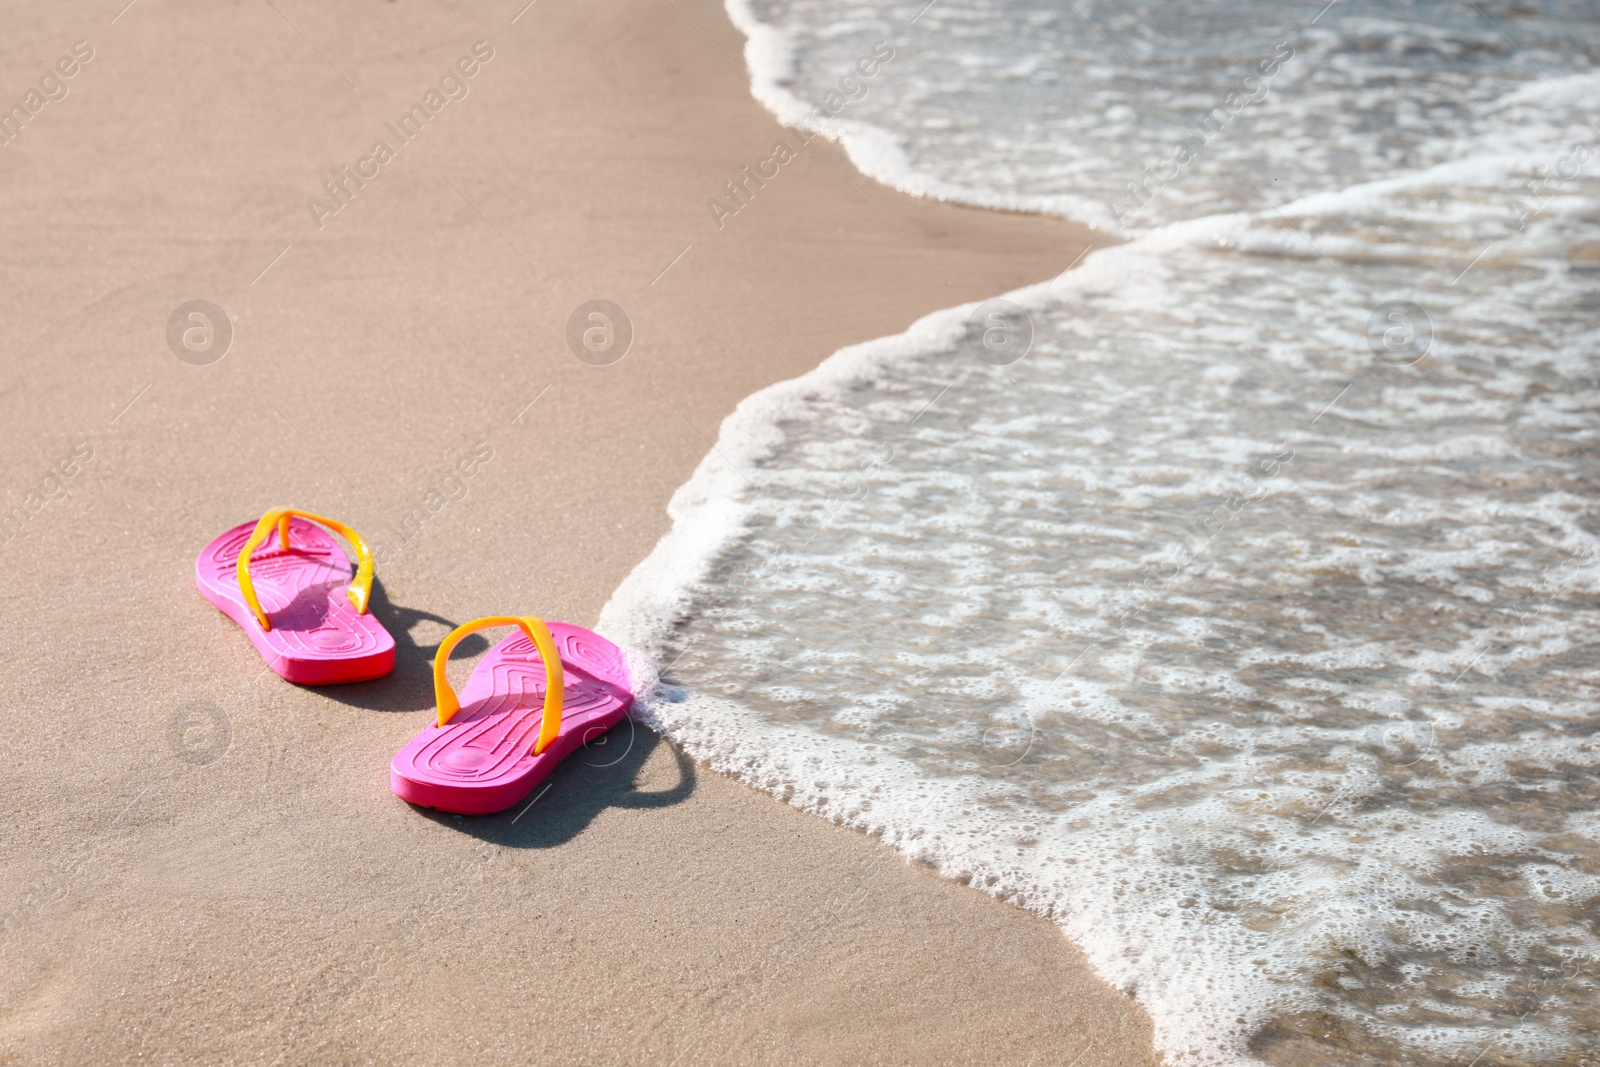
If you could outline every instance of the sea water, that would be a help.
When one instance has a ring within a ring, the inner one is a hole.
[[[793,0],[731,8],[747,35],[756,94],[784,119],[838,136],[870,174],[923,194],[1072,215],[1130,237],[1049,283],[925,318],[905,334],[840,351],[813,373],[747,398],[671,508],[675,527],[607,605],[601,627],[639,652],[642,712],[699,758],[1058,922],[1106,977],[1149,1008],[1160,1049],[1176,1064],[1600,1064],[1600,465],[1600,75],[1600,12],[1586,4],[1531,3],[1039,5],[979,0],[894,5]],[[882,41],[894,54],[869,80],[853,65]]]

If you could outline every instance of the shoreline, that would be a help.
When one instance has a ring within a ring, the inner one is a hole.
[[[922,315],[1050,278],[1107,237],[1070,222],[913,199],[856,174],[838,145],[815,136],[718,231],[705,203],[723,183],[794,135],[752,99],[739,35],[715,0],[604,0],[584,7],[544,3],[463,22],[445,6],[326,10],[282,4],[221,12],[198,4],[9,11],[8,69],[34,72],[85,39],[95,58],[0,157],[7,191],[4,309],[16,353],[0,383],[3,507],[17,506],[83,440],[93,457],[0,548],[1,634],[28,707],[14,722],[6,799],[24,818],[4,846],[0,1051],[20,1063],[143,1058],[263,1063],[341,1058],[524,1061],[531,1048],[550,1058],[621,1062],[1077,1061],[1082,1065],[1157,1063],[1143,1009],[1099,980],[1056,926],[691,762],[642,727],[564,766],[521,813],[467,821],[413,810],[388,793],[387,761],[428,717],[430,651],[452,624],[481,614],[529,610],[586,624],[667,530],[666,504],[745,396],[810,370],[840,347],[900,332]],[[278,503],[304,507],[368,529],[410,532],[380,565],[372,610],[399,642],[395,674],[360,686],[305,690],[266,675],[249,642],[193,589],[193,556],[215,533]],[[332,217],[308,212],[307,199],[480,40],[496,57]],[[188,301],[209,300],[230,316],[232,345],[214,361],[169,345],[168,319]],[[623,309],[633,343],[619,360],[569,346],[569,320],[597,299]]]

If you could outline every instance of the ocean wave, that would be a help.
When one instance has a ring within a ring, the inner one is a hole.
[[[1600,184],[1582,153],[1589,74],[1516,84],[1496,65],[1448,155],[1420,134],[1373,180],[1154,227],[1046,283],[925,317],[902,334],[841,350],[809,374],[746,398],[669,509],[674,526],[606,604],[600,628],[633,650],[641,714],[695,756],[807,810],[875,834],[944,872],[1057,921],[1107,979],[1138,995],[1174,1063],[1558,1063],[1598,1052],[1600,832],[1597,804],[1600,541],[1593,474],[1600,392],[1591,357],[1600,335]],[[853,7],[829,46],[750,33],[757,94],[786,121],[805,124],[793,85],[882,29]],[[1488,37],[1451,22],[1430,35],[1357,11],[1319,54],[1368,61],[1397,40],[1433,59]]]

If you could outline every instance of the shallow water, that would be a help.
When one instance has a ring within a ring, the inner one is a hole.
[[[900,3],[824,0],[730,0],[730,11],[753,40],[749,53],[758,97],[787,121],[806,123],[840,135],[862,169],[896,186],[970,202],[1052,211],[1125,233],[1170,222],[1267,206],[1454,161],[1483,137],[1499,138],[1509,126],[1497,102],[1518,88],[1595,70],[1600,53],[1600,15],[1592,3],[1464,0],[1414,2],[1189,0],[1128,4],[1073,0],[1052,4],[1015,0],[919,0]],[[855,67],[881,40],[895,56],[871,78]],[[830,92],[845,100],[834,116]]]
[[[1213,139],[1215,173],[1196,168],[1163,187],[1132,223],[1247,208],[1150,233],[1005,302],[933,315],[904,335],[839,353],[815,373],[747,400],[673,507],[675,528],[608,605],[601,626],[666,668],[645,711],[692,752],[814,811],[881,834],[907,852],[1058,921],[1111,981],[1137,992],[1173,1062],[1573,1064],[1600,1059],[1600,681],[1597,337],[1600,323],[1600,133],[1589,126],[1600,80],[1583,74],[1594,13],[1555,6],[1502,11],[1513,47],[1471,5],[1401,5],[1385,15],[1352,3],[1323,15],[1259,107],[1256,138]],[[892,135],[916,180],[1038,197],[1115,193],[1122,168],[1166,137],[1160,111],[1208,98],[1300,5],[1206,6],[1207,34],[1183,50],[1176,7],[1147,8],[1119,46],[1140,69],[1159,66],[1180,90],[1138,89],[1112,48],[1095,55],[1078,14],[939,0],[935,28],[898,52],[843,117],[913,116],[923,127],[863,134],[857,157]],[[757,12],[791,30],[787,89],[795,95],[911,10],[796,3]],[[1139,134],[1054,104],[1113,91],[1129,94]],[[1003,25],[1030,27],[1010,53],[1000,56]],[[1317,186],[1355,173],[1389,182]]]

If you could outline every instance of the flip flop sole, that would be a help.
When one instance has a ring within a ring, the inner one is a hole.
[[[528,796],[567,755],[603,734],[627,715],[633,702],[624,655],[612,642],[582,627],[555,622],[547,624],[562,662],[565,683],[560,732],[545,751],[536,756],[531,753],[541,722],[547,674],[537,648],[520,631],[502,640],[480,660],[460,695],[461,710],[443,727],[431,724],[395,755],[391,765],[392,792],[412,804],[460,814],[490,814],[506,810]]]
[[[280,549],[273,537],[252,552],[250,568],[254,589],[273,629],[264,631],[247,605],[238,582],[235,562],[257,523],[248,521],[227,531],[207,545],[196,560],[196,584],[205,598],[241,627],[273,670],[288,681],[308,685],[354,682],[383,677],[394,668],[394,640],[372,615],[359,613],[344,594],[352,579],[352,568],[341,547],[319,526],[294,516],[290,520],[290,549]]]

